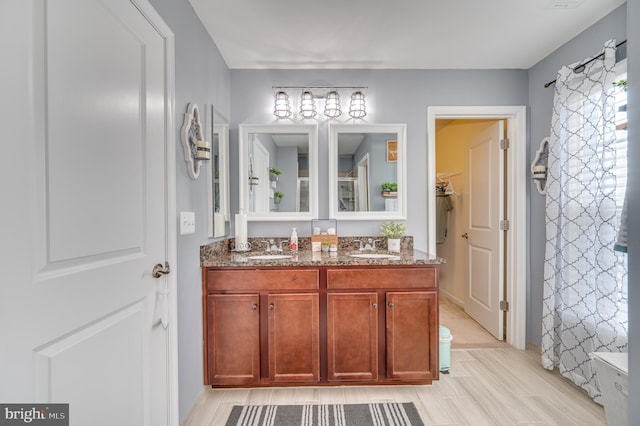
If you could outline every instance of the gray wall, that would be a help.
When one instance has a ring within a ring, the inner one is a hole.
[[[201,275],[199,261],[199,246],[209,242],[207,224],[207,202],[206,171],[202,168],[200,178],[194,181],[188,176],[179,134],[187,104],[191,102],[198,104],[204,117],[204,105],[212,104],[224,116],[229,117],[230,81],[230,72],[214,43],[204,28],[187,0],[149,0],[154,7],[173,31],[175,36],[175,80],[176,172],[176,197],[177,211],[194,211],[196,216],[196,234],[177,236],[177,255],[178,263],[175,267],[177,274],[178,303],[179,397],[179,416],[182,421],[203,389],[202,358],[202,322]]]
[[[544,88],[544,84],[555,79],[557,72],[562,66],[571,64],[597,53],[608,39],[615,38],[618,43],[626,39],[626,5],[622,5],[607,16],[561,47],[529,70],[529,114],[530,146],[528,164],[533,158],[541,140],[550,133],[554,87]],[[534,183],[530,180],[529,195],[530,200],[529,219],[530,223],[529,242],[529,275],[527,317],[527,341],[539,346],[541,342],[541,334],[543,270],[545,243],[544,222],[545,198],[537,193]]]
[[[629,419],[640,419],[640,405],[631,401],[640,401],[640,284],[640,239],[634,236],[640,235],[640,205],[640,140],[640,26],[636,20],[640,15],[640,0],[627,0],[627,39],[628,75],[629,87],[628,96],[629,148],[628,152],[629,166],[628,179],[629,203],[629,232],[630,236],[629,247],[629,310],[630,321],[629,330],[629,370],[630,374]]]
[[[238,176],[232,172],[238,163],[237,126],[241,123],[274,123],[272,86],[326,85],[341,86],[369,86],[365,92],[368,113],[364,120],[357,120],[358,123],[407,123],[408,190],[408,233],[414,236],[416,248],[426,249],[426,191],[427,171],[425,166],[427,161],[427,107],[433,105],[526,105],[528,101],[527,70],[235,70],[231,71],[231,91],[230,160],[232,165],[231,186],[231,213],[238,211]],[[328,218],[328,149],[327,120],[321,119],[311,121],[319,123],[319,218]],[[309,222],[289,223],[270,222],[266,223],[249,222],[249,236],[289,236],[291,227],[297,227],[300,236],[310,236],[310,226]],[[346,221],[338,225],[338,234],[343,235],[378,235],[380,221]],[[348,99],[342,98],[343,116],[336,122],[347,122]]]

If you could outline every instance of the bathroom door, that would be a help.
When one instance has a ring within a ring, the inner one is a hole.
[[[504,159],[503,152],[500,148],[500,142],[504,134],[504,123],[501,119],[476,135],[469,145],[468,151],[469,201],[468,238],[468,267],[467,286],[465,294],[465,311],[499,340],[503,340],[503,314],[499,306],[502,299],[503,269],[503,233],[500,229],[500,221],[503,216],[504,172]]]
[[[168,276],[152,277],[154,264],[164,264],[171,254],[169,204],[168,152],[174,151],[174,130],[168,121],[173,113],[167,57],[173,54],[173,35],[146,0],[75,0],[41,1],[7,0],[0,7],[0,26],[13,34],[2,59],[12,76],[2,79],[2,92],[16,105],[0,109],[15,119],[15,132],[9,128],[2,160],[3,202],[13,210],[4,221],[0,243],[4,265],[0,302],[0,401],[22,403],[68,403],[70,425],[164,425],[176,423],[170,384],[172,347],[170,336],[175,325],[173,296],[164,290],[174,290],[175,278]],[[158,324],[160,313],[169,323]]]

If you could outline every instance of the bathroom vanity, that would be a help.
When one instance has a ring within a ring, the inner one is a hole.
[[[332,256],[315,254],[305,251],[292,258],[255,260],[246,255],[231,253],[202,259],[203,287],[204,383],[216,387],[245,386],[276,386],[374,384],[428,384],[437,379],[439,366],[438,311],[438,264],[442,261],[412,250],[390,259],[354,258],[347,252]]]

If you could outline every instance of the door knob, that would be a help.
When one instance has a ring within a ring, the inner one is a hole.
[[[168,263],[169,262],[165,262],[164,266],[160,263],[155,265],[153,268],[152,272],[152,276],[155,278],[159,278],[163,275],[166,275],[170,273],[170,267]]]
[[[465,233],[460,236],[466,239],[468,239],[468,233]]]

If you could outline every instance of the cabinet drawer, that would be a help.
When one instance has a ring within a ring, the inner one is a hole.
[[[327,270],[327,289],[360,289],[383,288],[387,289],[404,288],[437,288],[437,268],[433,267],[428,267],[424,268],[379,268],[331,269]]]
[[[207,270],[207,290],[212,291],[233,291],[237,290],[248,291],[256,291],[263,290],[267,291],[290,290],[313,290],[318,289],[319,284],[319,271],[314,269],[298,269],[289,268],[285,269],[271,270],[262,269],[232,270],[221,270],[211,269]]]

